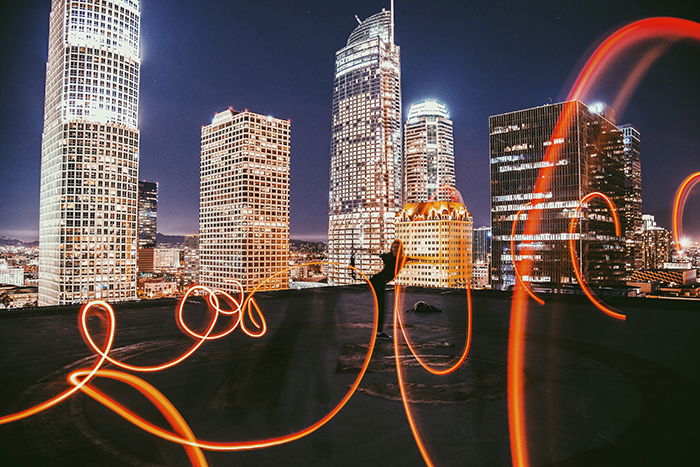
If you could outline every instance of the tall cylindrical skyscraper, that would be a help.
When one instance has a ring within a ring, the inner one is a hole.
[[[427,100],[411,106],[404,129],[405,160],[404,185],[406,203],[417,203],[440,200],[450,201],[452,193],[448,190],[455,187],[454,149],[453,136],[453,125],[446,108],[444,104],[434,100]]]
[[[73,1],[53,0],[50,18],[41,172],[39,305],[52,305],[81,302],[93,298],[120,301],[136,298],[136,261],[138,169],[139,150],[138,109],[140,61],[139,42],[140,4],[138,0]]]
[[[329,260],[338,264],[329,266],[329,282],[335,286],[357,282],[360,278],[349,273],[345,265],[353,265],[367,275],[382,267],[378,255],[393,240],[395,217],[402,207],[402,175],[400,49],[394,43],[393,11],[382,11],[362,21],[350,35],[346,45],[336,53],[332,116],[331,161],[329,200]]]

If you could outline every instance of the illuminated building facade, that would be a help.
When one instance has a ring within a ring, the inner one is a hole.
[[[182,250],[173,248],[155,248],[153,251],[153,268],[155,271],[162,272],[176,273],[181,265],[181,256]]]
[[[136,298],[136,258],[139,143],[138,112],[140,61],[139,40],[140,4],[138,0],[80,1],[52,0],[50,17],[41,166],[39,306],[82,302],[95,298],[114,302]]]
[[[625,173],[625,195],[624,203],[620,208],[620,213],[625,233],[626,267],[628,274],[643,267],[643,245],[642,234],[643,230],[642,211],[642,180],[640,150],[640,132],[630,124],[619,126],[623,134]]]
[[[671,261],[673,254],[673,237],[670,231],[657,225],[653,215],[643,215],[642,248],[642,268],[646,270],[661,269],[664,267],[664,263]]]
[[[235,292],[231,280],[239,281],[246,291],[250,291],[262,280],[284,271],[288,267],[289,247],[290,121],[245,111],[228,110],[215,114],[211,124],[203,127],[201,132],[199,253],[200,283],[206,286]],[[266,283],[262,290],[288,288],[288,273],[282,273]]]
[[[155,248],[157,237],[157,212],[158,182],[139,181],[138,186],[138,248]]]
[[[532,273],[522,278],[541,289],[559,291],[576,282],[568,251],[569,223],[579,201],[585,194],[596,191],[606,193],[617,206],[623,206],[625,181],[622,132],[610,121],[577,100],[491,116],[489,121],[490,135],[491,207],[493,235],[492,240],[492,282],[495,289],[506,290],[514,285],[513,255],[510,247],[511,229],[517,213],[521,211],[515,237],[516,250],[522,252],[524,242],[530,247],[526,251],[533,263]],[[616,236],[612,217],[602,202],[595,201],[582,209],[574,236],[583,274],[591,285],[617,285],[622,283],[625,273],[624,241]],[[554,166],[548,191],[534,197],[533,190],[541,168],[549,165],[544,160],[545,152],[551,145],[560,145],[559,157]],[[539,234],[526,237],[521,233],[532,208],[529,203],[537,200],[541,222]],[[551,140],[553,130],[565,105],[572,106],[573,117],[565,137]],[[525,255],[516,253],[516,260],[525,259]]]
[[[453,125],[446,108],[444,104],[434,100],[427,100],[411,106],[404,128],[404,190],[406,203],[416,203],[439,200],[450,201],[450,192],[446,190],[437,190],[442,187],[455,188]]]
[[[350,35],[346,45],[336,52],[332,113],[331,158],[329,197],[329,260],[342,266],[329,266],[329,284],[338,285],[358,282],[359,278],[353,278],[345,266],[352,264],[368,275],[382,267],[378,254],[387,249],[394,238],[395,217],[402,207],[402,124],[400,70],[400,49],[394,43],[393,11],[382,11],[362,21]]]
[[[186,235],[184,241],[183,264],[183,282],[187,285],[199,284],[199,234],[192,234],[190,235]]]
[[[492,231],[491,227],[484,226],[473,229],[472,246],[472,256],[473,262],[489,262],[491,253],[491,243]]]
[[[405,286],[448,288],[465,288],[471,279],[472,263],[472,217],[462,202],[437,202],[408,203],[397,216],[396,229],[396,238],[403,242],[405,254],[412,257],[418,257],[421,261],[408,263],[402,270],[396,282]]]

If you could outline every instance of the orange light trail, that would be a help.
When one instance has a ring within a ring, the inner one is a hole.
[[[569,101],[585,99],[589,90],[593,89],[614,64],[618,63],[624,54],[633,47],[647,41],[655,40],[665,42],[686,39],[700,41],[700,23],[683,19],[666,17],[655,17],[637,21],[619,29],[605,39],[590,56],[579,73],[566,99],[565,105],[552,133],[551,139],[565,137],[573,116],[574,103]],[[522,376],[524,367],[525,349],[524,339],[527,327],[528,295],[523,287],[516,287],[511,307],[508,356],[508,406],[509,430],[512,465],[520,467],[529,466],[526,418]],[[555,163],[558,159],[560,145],[550,145],[546,150],[544,160],[549,165],[540,169],[538,178],[533,189],[533,194],[544,194],[550,185]],[[650,65],[658,57],[654,51],[647,56],[648,64],[639,65],[634,76],[626,81],[621,100],[625,101]],[[525,235],[534,235],[540,231],[540,216],[529,216],[524,231]],[[533,264],[529,259],[522,262],[521,272],[529,273]]]
[[[467,308],[467,320],[465,332],[465,341],[462,352],[453,363],[443,368],[434,366],[421,357],[414,347],[405,328],[402,318],[403,308],[403,296],[402,287],[396,282],[394,286],[393,338],[394,348],[394,358],[396,367],[398,384],[402,402],[408,423],[418,449],[426,465],[430,467],[435,465],[430,455],[412,411],[407,393],[404,373],[399,354],[400,343],[399,334],[401,334],[411,354],[425,371],[437,376],[443,376],[454,372],[464,364],[470,352],[472,339],[472,322],[473,316],[471,290],[468,280],[466,284]],[[395,277],[398,277],[405,264],[411,260],[419,260],[423,262],[435,262],[436,258],[426,257],[413,257],[409,258],[404,253],[403,242],[398,238],[399,246],[395,270]],[[463,255],[462,270],[466,270],[466,261],[467,255]],[[452,187],[452,193],[456,192],[458,199],[462,198],[458,190]],[[438,263],[443,261],[442,249],[440,249],[440,255],[437,259]],[[443,245],[441,237],[437,244]]]
[[[673,205],[672,220],[673,238],[676,245],[677,251],[681,251],[682,224],[684,209],[687,199],[694,186],[700,182],[700,172],[697,172],[687,177],[681,184],[678,189],[675,196]]]
[[[529,296],[535,301],[541,305],[545,305],[545,301],[535,294],[529,286],[524,282],[520,273],[516,256],[517,253],[515,243],[515,238],[517,226],[520,217],[525,209],[523,208],[518,211],[512,224],[511,230],[510,249],[512,258],[513,268],[516,276],[516,280],[519,286],[523,287]],[[529,202],[525,206],[532,205]]]
[[[92,369],[79,369],[69,374],[67,378],[73,387],[46,401],[31,408],[0,418],[0,423],[7,423],[31,416],[62,402],[78,391],[82,391],[131,423],[145,431],[166,440],[183,445],[193,465],[207,465],[201,449],[216,451],[236,451],[260,449],[288,443],[307,436],[321,428],[340,412],[357,390],[368,368],[374,348],[378,323],[378,303],[373,293],[373,327],[368,349],[359,372],[348,390],[337,404],[319,420],[300,430],[280,436],[263,439],[234,442],[209,441],[196,438],[185,421],[167,398],[141,378],[121,371],[99,369],[104,362],[108,361],[122,368],[138,372],[154,372],[171,368],[193,354],[206,340],[217,339],[229,334],[239,323],[243,332],[252,337],[260,337],[266,333],[267,327],[265,318],[254,298],[255,293],[261,290],[266,282],[295,268],[327,264],[345,267],[355,271],[372,289],[368,277],[359,270],[351,266],[325,261],[316,261],[293,266],[261,281],[242,303],[226,292],[201,286],[192,286],[179,301],[176,316],[179,326],[199,342],[178,358],[156,366],[141,366],[129,365],[109,357],[115,333],[115,318],[113,308],[106,302],[99,300],[89,302],[81,308],[79,326],[87,344],[100,358]],[[161,411],[176,432],[169,431],[142,418],[88,383],[96,376],[114,379],[125,383],[136,389]],[[208,294],[208,304],[215,312],[204,334],[195,333],[185,323],[182,311],[187,298],[194,292],[199,290]],[[103,350],[96,346],[88,330],[87,323],[87,314],[98,307],[108,316],[107,341]],[[211,335],[219,313],[230,315],[238,313],[237,319],[227,329],[215,335]],[[220,307],[219,294],[233,309],[225,310]],[[252,331],[245,326],[245,314],[258,330]]]
[[[572,265],[578,282],[582,290],[589,300],[600,310],[604,313],[614,318],[622,320],[626,320],[626,316],[602,302],[590,288],[580,269],[579,260],[576,251],[576,246],[573,237],[575,233],[578,216],[583,205],[596,198],[602,199],[607,205],[612,215],[615,228],[615,232],[618,237],[621,236],[621,225],[617,209],[614,203],[610,197],[600,192],[591,192],[583,197],[577,206],[570,222],[569,231],[569,251]]]

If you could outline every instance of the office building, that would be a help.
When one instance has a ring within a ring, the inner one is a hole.
[[[11,285],[15,286],[20,287],[24,286],[24,268],[15,268],[11,267],[4,261],[0,261],[0,285]]]
[[[192,234],[190,235],[186,235],[184,240],[183,263],[183,283],[186,285],[194,285],[199,283],[199,234]]]
[[[451,201],[451,193],[450,188],[455,188],[453,125],[446,108],[444,104],[434,100],[426,100],[411,106],[404,128],[404,158],[405,162],[404,177],[405,203],[416,203],[439,200],[446,201]]]
[[[570,101],[492,116],[489,120],[490,144],[493,288],[504,290],[512,288],[515,283],[513,260],[532,259],[532,271],[523,275],[523,280],[542,290],[561,291],[576,282],[568,251],[569,225],[573,213],[583,196],[594,191],[606,193],[617,206],[623,206],[625,181],[622,132],[606,116],[612,114],[592,110],[579,101]],[[616,236],[611,214],[602,200],[593,200],[581,211],[574,236],[583,274],[592,286],[622,284],[625,273],[624,240]],[[569,106],[573,118],[564,137],[552,138],[552,132],[565,106]],[[522,232],[527,220],[532,213],[533,203],[537,203],[540,226],[538,234],[525,236]],[[532,194],[536,182],[544,166],[552,170],[548,188],[543,194]],[[559,155],[556,162],[545,161],[545,152],[551,146],[558,146]],[[511,229],[518,212],[521,212],[515,235],[516,253],[511,251]]]
[[[396,228],[396,238],[403,242],[405,252],[408,256],[420,258],[420,262],[412,262],[405,265],[397,279],[397,283],[406,286],[446,288],[465,288],[471,280],[472,262],[471,256],[472,218],[463,203],[438,201],[432,202],[406,204],[397,217]]]
[[[140,2],[136,0],[112,0],[104,2],[53,0],[51,4],[41,163],[39,305],[53,305],[84,302],[90,299],[103,299],[112,302],[136,298],[136,258],[139,143],[138,114],[140,62]]]
[[[382,11],[360,22],[349,37],[346,45],[336,52],[332,110],[330,185],[329,190],[329,261],[340,264],[329,266],[329,284],[339,285],[359,282],[359,278],[351,274],[345,265],[353,264],[368,276],[382,267],[378,254],[387,249],[394,238],[394,224],[396,215],[402,208],[402,124],[400,66],[400,49],[394,42],[393,11]]]
[[[628,274],[643,267],[642,236],[643,227],[642,214],[642,180],[640,150],[640,132],[630,124],[619,126],[623,134],[625,174],[625,190],[624,203],[619,209],[625,235],[626,267]]]
[[[478,262],[489,263],[491,254],[491,243],[492,231],[491,227],[484,226],[473,229],[472,248],[472,259],[474,263]]]
[[[671,261],[673,256],[673,240],[672,233],[666,229],[657,225],[653,215],[643,215],[642,248],[642,268],[646,270],[662,269],[665,263]]]
[[[158,186],[158,182],[139,181],[138,186],[138,248],[155,248],[157,237],[157,212]]]
[[[215,114],[212,123],[201,128],[199,261],[201,285],[235,292],[232,281],[239,281],[246,291],[250,291],[265,279],[276,276],[263,284],[262,290],[288,288],[289,227],[290,125],[290,121],[246,111],[237,111],[230,109]]]
[[[153,251],[153,269],[159,272],[176,273],[181,266],[181,262],[182,250],[174,248],[155,248]]]

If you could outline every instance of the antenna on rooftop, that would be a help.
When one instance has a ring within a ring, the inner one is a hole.
[[[355,15],[355,18],[358,23],[358,24],[362,24],[362,20],[357,16],[359,15]]]

